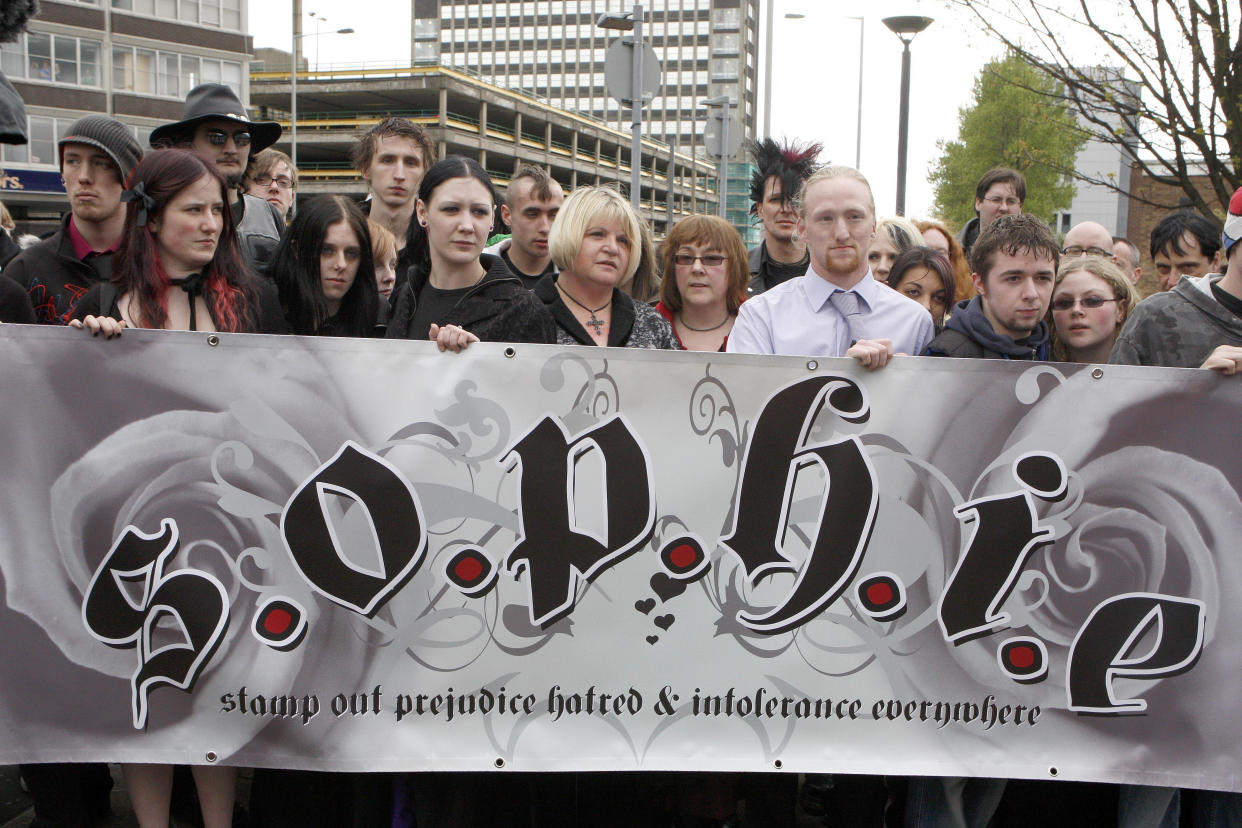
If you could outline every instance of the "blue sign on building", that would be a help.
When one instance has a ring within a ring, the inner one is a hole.
[[[7,169],[0,174],[0,193],[7,192],[19,192],[63,194],[65,190],[59,172],[18,169]]]

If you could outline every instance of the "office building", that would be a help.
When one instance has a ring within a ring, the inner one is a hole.
[[[42,0],[39,15],[31,20],[26,31],[16,42],[0,44],[0,65],[28,107],[30,144],[23,146],[4,145],[0,152],[0,197],[19,221],[53,218],[64,208],[64,191],[59,178],[56,143],[74,121],[87,114],[106,113],[131,126],[143,147],[155,126],[180,118],[186,93],[199,82],[225,82],[247,100],[251,38],[246,33],[247,0]]]

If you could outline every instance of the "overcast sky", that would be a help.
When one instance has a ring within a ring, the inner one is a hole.
[[[935,18],[935,23],[912,43],[912,71],[906,213],[916,218],[930,215],[933,196],[926,174],[936,155],[936,140],[956,137],[958,108],[968,103],[974,78],[985,62],[1000,53],[996,45],[978,32],[963,13],[926,0],[847,2],[840,0],[775,0],[772,131],[775,135],[823,142],[825,150],[820,159],[855,164],[859,71],[859,21],[846,15],[864,14],[862,151],[861,168],[871,181],[880,216],[894,213],[900,90],[901,42],[880,22],[885,16],[914,13]],[[311,64],[409,63],[410,0],[304,0],[304,33],[317,30],[311,12],[325,19],[322,37],[305,37],[303,50]],[[288,50],[291,33],[291,3],[250,1],[250,28],[256,47],[269,46]],[[326,33],[346,26],[356,30],[356,34],[340,35]],[[805,14],[804,19],[785,19],[787,13]],[[756,118],[762,129],[762,101]]]

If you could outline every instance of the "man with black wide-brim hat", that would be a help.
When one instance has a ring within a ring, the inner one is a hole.
[[[262,199],[244,194],[241,187],[250,157],[278,141],[283,129],[276,122],[252,121],[236,93],[226,85],[207,82],[192,89],[187,97],[182,120],[158,127],[151,134],[151,147],[178,147],[193,150],[213,162],[238,197],[231,207],[244,258],[255,274],[262,274],[270,261],[284,227],[284,221],[277,208]]]

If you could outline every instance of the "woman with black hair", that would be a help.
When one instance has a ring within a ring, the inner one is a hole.
[[[942,329],[946,313],[954,307],[956,282],[950,261],[945,255],[929,247],[915,246],[903,252],[894,260],[885,282],[894,289],[922,305],[930,313],[937,332]]]
[[[410,278],[393,293],[393,311],[388,326],[387,337],[436,341],[441,350],[459,351],[471,343],[481,341],[555,343],[555,327],[550,313],[525,288],[500,257],[481,253],[492,229],[496,196],[490,177],[476,161],[460,156],[451,156],[433,165],[422,178],[414,215],[423,231],[416,243]]]
[[[374,273],[372,246],[366,219],[356,205],[341,196],[322,196],[311,199],[303,205],[276,250],[268,272],[279,291],[281,304],[292,332],[301,335],[367,337],[375,335],[379,302]]]

